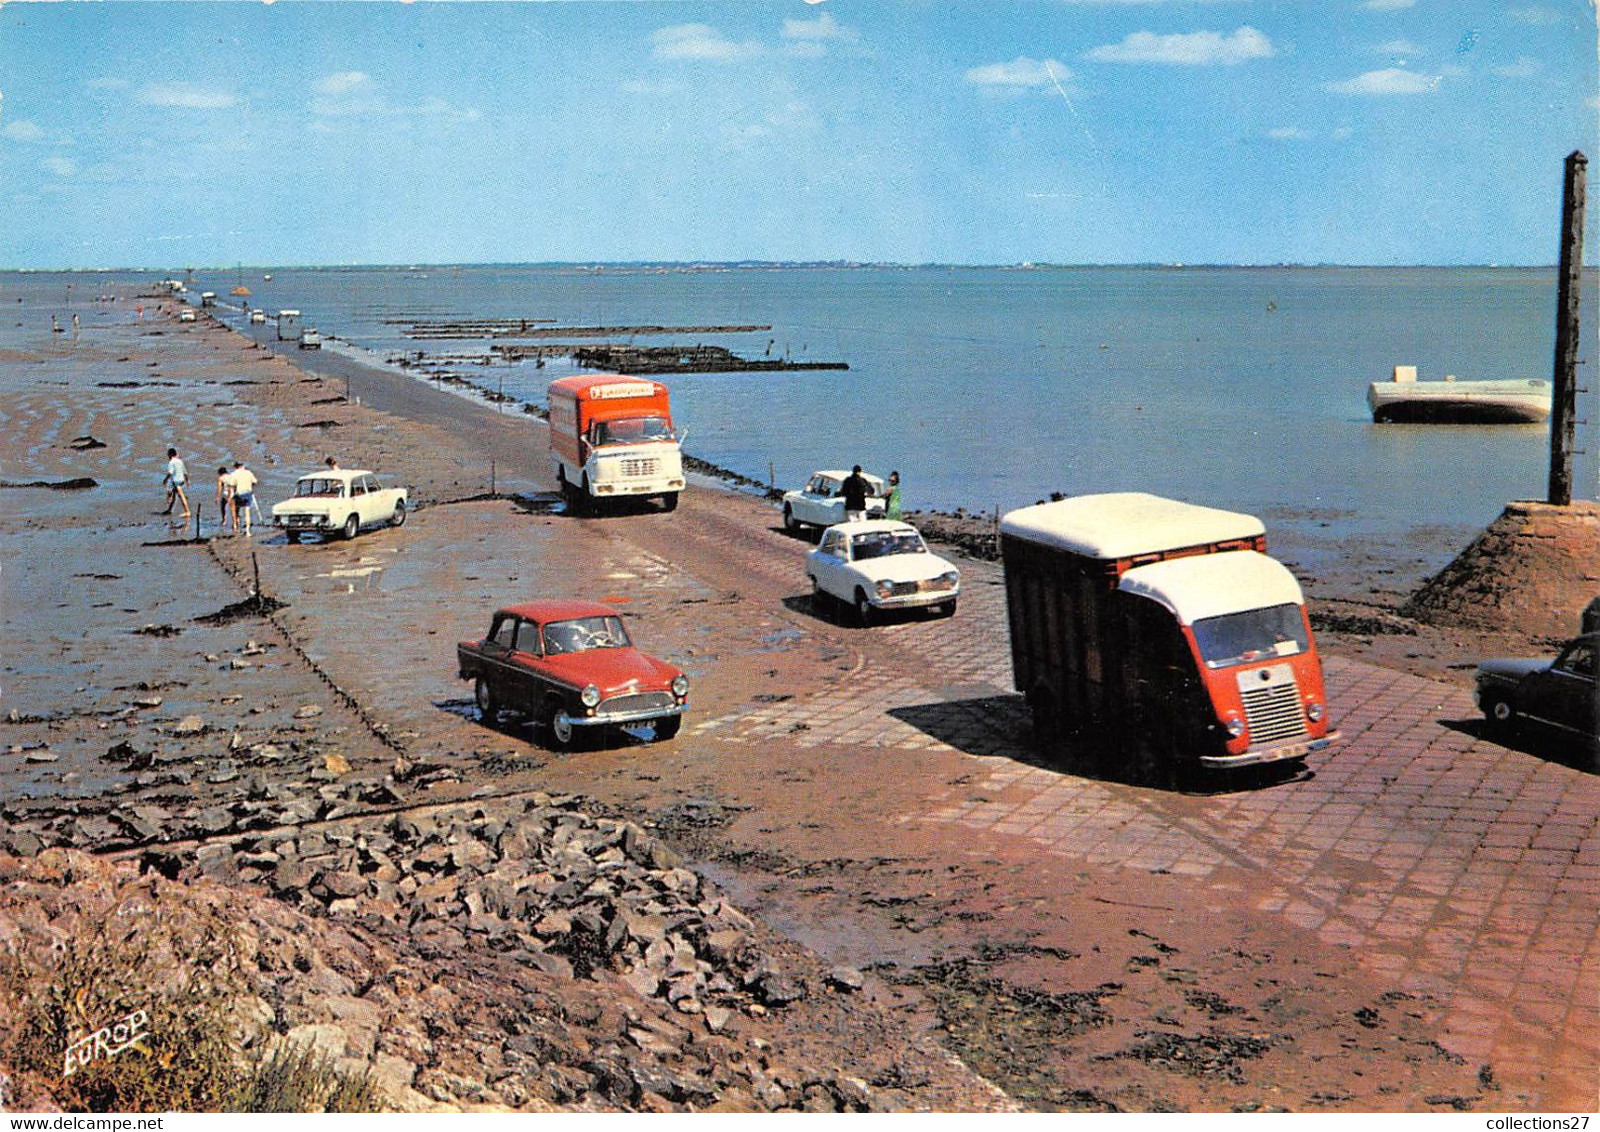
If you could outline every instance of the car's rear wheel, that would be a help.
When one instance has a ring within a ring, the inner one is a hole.
[[[475,679],[474,688],[474,699],[482,722],[492,724],[497,718],[499,711],[498,699],[492,686],[486,678],[480,676]]]
[[[672,740],[680,732],[682,721],[682,715],[673,715],[659,718],[655,721],[654,730],[655,738],[660,741]]]
[[[298,531],[289,530],[285,532],[285,538],[287,543],[291,545],[297,545],[300,541],[300,536]]]
[[[863,627],[870,626],[874,619],[874,609],[864,590],[857,588],[854,603],[857,621]]]
[[[392,527],[400,527],[404,525],[407,517],[407,509],[404,500],[398,500],[396,504],[391,520]]]
[[[358,515],[353,512],[347,516],[342,529],[342,535],[347,541],[355,538],[359,532],[360,523]]]

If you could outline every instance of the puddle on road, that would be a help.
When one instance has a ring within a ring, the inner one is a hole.
[[[760,651],[764,652],[785,651],[804,640],[804,633],[796,628],[783,628],[759,638]]]

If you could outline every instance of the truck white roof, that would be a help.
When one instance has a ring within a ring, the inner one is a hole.
[[[1130,569],[1119,578],[1118,589],[1153,600],[1171,610],[1183,625],[1191,625],[1211,617],[1286,604],[1304,604],[1301,587],[1289,570],[1276,560],[1255,551],[1242,550],[1172,559]]]
[[[1092,558],[1111,560],[1228,540],[1252,538],[1265,534],[1262,522],[1253,516],[1185,503],[1137,491],[1080,496],[1013,510],[1002,517],[1000,528],[1004,534],[1057,547]]]

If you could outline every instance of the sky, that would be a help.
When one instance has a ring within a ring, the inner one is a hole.
[[[1597,149],[1597,32],[1592,0],[922,0],[772,0],[465,3],[308,2],[0,2],[0,268],[761,260],[925,263],[1550,264],[1556,260],[1564,156]],[[1588,211],[1589,262],[1600,261],[1596,205]]]

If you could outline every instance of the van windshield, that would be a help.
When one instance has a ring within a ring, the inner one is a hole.
[[[1306,651],[1308,643],[1301,606],[1290,603],[1281,605],[1203,619],[1194,623],[1193,632],[1207,668],[1216,669],[1273,657],[1291,656]]]
[[[652,416],[651,417],[615,419],[597,422],[594,426],[594,444],[601,445],[673,440],[674,434],[670,422],[664,418]]]

